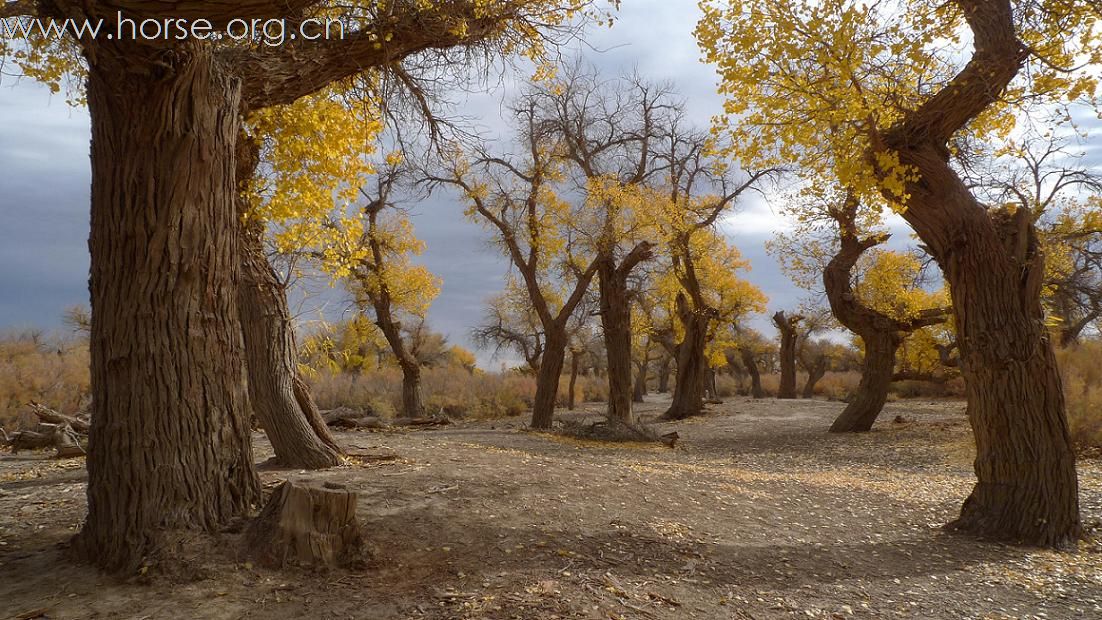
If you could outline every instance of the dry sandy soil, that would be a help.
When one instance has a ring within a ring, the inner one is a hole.
[[[695,421],[655,425],[662,433],[676,430],[683,439],[677,448],[591,443],[523,431],[521,421],[479,422],[417,432],[340,434],[339,439],[359,453],[399,455],[391,461],[362,460],[322,473],[268,470],[261,473],[267,488],[286,478],[338,481],[360,492],[359,516],[371,549],[366,569],[355,571],[272,571],[253,567],[234,532],[182,541],[173,566],[157,566],[124,582],[67,562],[64,546],[83,518],[85,473],[81,461],[50,461],[40,456],[0,455],[0,618],[800,618],[1102,618],[1102,546],[1089,541],[1075,554],[1008,547],[944,533],[938,527],[952,518],[971,487],[971,445],[960,403],[891,403],[874,432],[858,436],[833,436],[823,432],[842,404],[816,401],[777,402],[734,399]],[[1098,536],[1102,514],[1102,465],[1087,461],[1080,464],[1082,510],[1088,528]],[[663,409],[660,400],[642,407],[652,417]],[[267,457],[267,444],[258,436],[258,458]]]

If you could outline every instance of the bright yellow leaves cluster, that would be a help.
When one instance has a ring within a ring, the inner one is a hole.
[[[250,210],[246,215],[277,227],[274,236],[278,249],[286,251],[321,243],[330,230],[324,225],[335,208],[342,211],[359,198],[359,190],[375,170],[368,158],[376,151],[377,137],[384,127],[377,106],[349,105],[339,99],[334,89],[298,100],[292,105],[274,107],[256,112],[249,119],[248,130],[262,145],[262,164],[249,189]]]
[[[703,16],[695,33],[708,61],[717,65],[726,102],[724,114],[718,119],[717,131],[730,133],[736,153],[748,168],[796,164],[809,175],[832,179],[856,191],[864,202],[880,202],[886,192],[899,209],[906,203],[905,183],[914,175],[879,143],[880,135],[944,85],[962,68],[972,51],[960,8],[953,2],[937,3],[915,0],[869,4],[852,0],[701,0]],[[1019,37],[1032,48],[1028,65],[1000,104],[992,106],[966,129],[972,136],[1004,140],[1014,126],[1019,105],[1043,100],[1094,99],[1098,94],[1098,67],[1102,57],[1099,18],[1085,3],[1072,0],[1046,0],[1020,8]]]

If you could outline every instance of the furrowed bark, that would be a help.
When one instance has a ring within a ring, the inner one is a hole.
[[[341,450],[326,427],[319,428],[308,418],[313,404],[307,387],[298,377],[298,354],[285,291],[263,252],[262,230],[242,223],[241,261],[242,275],[239,291],[239,303],[248,371],[248,386],[251,406],[272,445],[276,460],[281,466],[300,469],[320,469],[339,465]],[[302,407],[302,400],[307,403],[307,410]]]
[[[95,55],[89,55],[88,106],[92,121],[91,274],[92,323],[90,336],[92,389],[96,410],[91,422],[88,461],[88,515],[73,549],[92,563],[111,571],[134,571],[171,530],[217,530],[232,519],[244,516],[259,497],[259,484],[252,461],[237,302],[238,269],[235,207],[235,142],[239,129],[240,82],[225,74],[206,44],[188,43],[161,50],[126,41],[96,44]]]
[[[706,311],[698,311],[691,307],[684,294],[679,292],[677,298],[677,312],[684,329],[684,336],[681,343],[677,346],[677,376],[671,405],[663,415],[665,419],[677,420],[702,414],[704,410],[704,394],[707,365],[704,353],[707,341],[708,326],[712,316]]]
[[[1000,97],[1029,54],[1015,32],[1012,6],[1008,0],[957,0],[973,34],[974,54],[962,71],[945,87],[883,135],[883,147],[898,153],[900,162],[916,170],[917,180],[906,185],[911,198],[903,215],[933,254],[951,287],[961,369],[968,398],[968,414],[977,444],[976,483],[957,520],[947,527],[993,539],[1051,547],[1069,546],[1082,537],[1075,459],[1068,432],[1063,391],[1040,300],[1045,265],[1033,224],[1026,210],[985,210],[949,165],[948,140]]]
[[[781,334],[780,355],[781,375],[777,398],[782,399],[796,399],[796,347],[798,335],[796,324],[803,318],[799,316],[786,317],[784,311],[778,311],[773,317],[773,321]]]

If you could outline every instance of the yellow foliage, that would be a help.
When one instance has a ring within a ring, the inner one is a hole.
[[[950,81],[971,56],[971,38],[956,2],[933,3],[919,0],[869,4],[855,0],[701,0],[702,16],[695,33],[708,61],[717,65],[726,102],[715,131],[729,134],[743,165],[756,168],[795,163],[811,176],[834,179],[857,192],[863,202],[881,203],[886,193],[898,209],[906,204],[905,184],[915,173],[900,164],[897,154],[881,147],[880,135]],[[1018,3],[1017,33],[1031,51],[1027,65],[1002,99],[971,122],[965,131],[985,140],[1005,140],[1016,125],[1016,115],[1037,102],[1065,103],[1070,99],[1087,99],[1097,104],[1099,82],[1097,68],[1102,61],[1102,28],[1088,1],[1044,0],[1035,4]]]

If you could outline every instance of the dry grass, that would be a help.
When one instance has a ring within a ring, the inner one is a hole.
[[[1060,365],[1067,402],[1068,420],[1073,441],[1080,450],[1097,452],[1102,449],[1102,363],[1102,341],[1094,340],[1058,352],[1058,360]]]
[[[39,332],[22,332],[0,335],[0,425],[7,429],[25,427],[34,423],[35,419],[26,410],[26,404],[33,400],[65,413],[75,413],[90,394],[89,354],[86,344],[79,341],[45,337]]]
[[[459,367],[447,366],[424,369],[422,377],[422,391],[426,408],[433,413],[441,411],[454,418],[487,419],[517,416],[527,413],[531,408],[536,390],[536,381],[534,377],[516,372],[492,373],[477,371],[473,373]],[[384,368],[364,373],[341,373],[319,372],[311,378],[311,387],[320,408],[331,409],[343,406],[357,408],[370,408],[385,417],[394,416],[401,408],[401,371],[396,368]],[[601,401],[607,399],[607,386],[603,378],[579,377],[576,386],[578,403]],[[557,404],[565,407],[568,401],[568,376],[563,376],[560,381]]]

